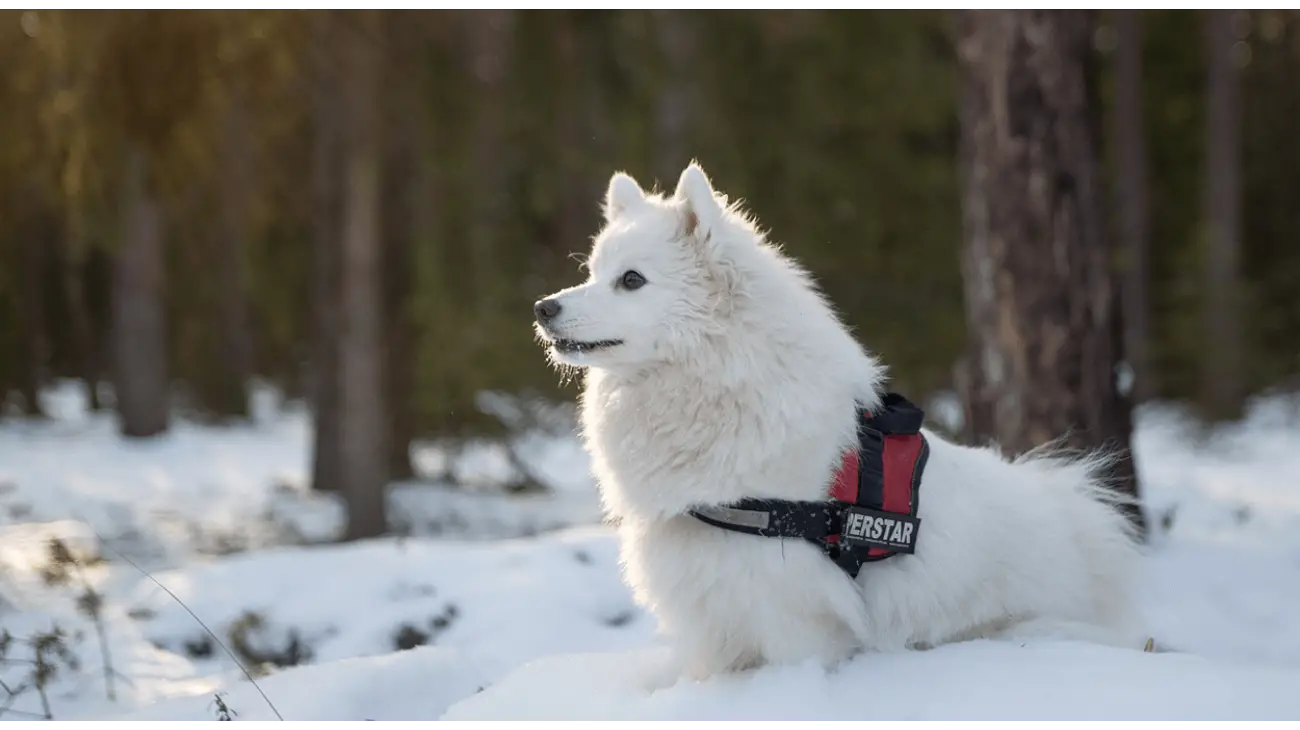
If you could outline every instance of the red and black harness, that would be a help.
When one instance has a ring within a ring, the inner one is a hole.
[[[820,547],[830,559],[855,579],[863,563],[886,559],[899,553],[914,553],[920,520],[917,516],[920,482],[930,450],[921,430],[924,412],[899,394],[887,393],[875,413],[858,408],[858,449],[847,451],[826,501],[794,501],[770,499],[744,499],[729,505],[692,508],[690,515],[719,528],[757,536],[806,539]]]

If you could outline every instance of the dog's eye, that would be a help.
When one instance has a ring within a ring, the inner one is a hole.
[[[647,283],[643,275],[634,270],[628,270],[621,276],[620,283],[623,288],[630,291],[638,289]]]

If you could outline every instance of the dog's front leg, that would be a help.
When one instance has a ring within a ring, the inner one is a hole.
[[[686,635],[679,635],[673,638],[673,644],[678,661],[680,675],[695,681],[702,681],[720,674],[739,672],[763,665],[763,657],[756,651],[742,647],[735,637],[724,635],[710,635],[703,632],[692,632]]]

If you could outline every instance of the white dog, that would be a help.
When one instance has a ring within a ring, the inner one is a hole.
[[[607,513],[619,524],[625,575],[638,600],[653,612],[691,677],[814,658],[830,666],[863,650],[899,650],[982,637],[1061,637],[1140,647],[1130,611],[1129,585],[1138,550],[1125,518],[1092,476],[1105,459],[1024,458],[1010,463],[992,450],[956,446],[926,431],[930,454],[921,483],[915,552],[865,564],[854,579],[813,542],[743,534],[697,520],[690,510],[728,505],[745,498],[825,502],[844,454],[858,447],[858,407],[877,408],[881,400],[884,370],[852,337],[805,271],[765,240],[751,219],[716,193],[699,166],[692,164],[682,174],[673,197],[648,194],[626,173],[612,176],[605,203],[605,224],[586,263],[589,280],[536,303],[537,330],[556,366],[586,369],[580,419]]]

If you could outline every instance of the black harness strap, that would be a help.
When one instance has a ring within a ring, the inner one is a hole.
[[[856,503],[877,510],[884,509],[884,467],[883,462],[886,446],[885,437],[889,435],[919,435],[923,424],[924,412],[897,393],[886,393],[882,398],[882,406],[876,416],[859,409],[859,467],[858,491]],[[928,453],[928,446],[919,457],[915,475],[918,482]]]

